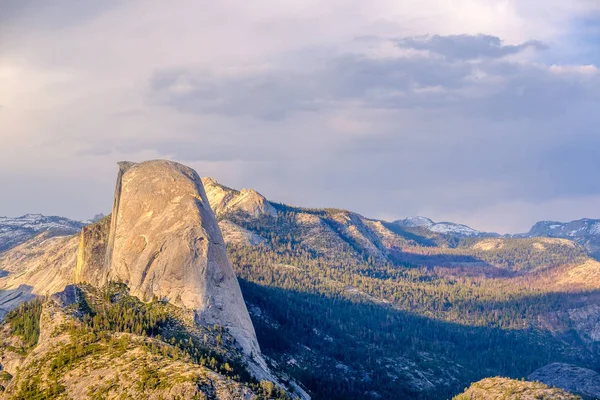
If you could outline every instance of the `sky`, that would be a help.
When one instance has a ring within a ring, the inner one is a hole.
[[[332,0],[176,1],[0,0],[0,215],[15,216],[33,212],[82,219],[110,210],[119,160],[173,159],[231,187],[256,189],[271,200],[300,206],[346,208],[369,217],[391,220],[416,215],[468,224],[476,229],[506,233],[526,232],[536,220],[569,220],[600,215],[600,0],[511,0]]]

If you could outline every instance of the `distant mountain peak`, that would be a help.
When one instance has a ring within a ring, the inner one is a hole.
[[[584,246],[593,257],[600,258],[600,219],[585,218],[568,222],[548,221],[540,221],[534,224],[528,233],[517,235],[519,237],[546,237],[570,239]]]
[[[540,221],[534,224],[534,225],[528,233],[527,236],[547,236],[551,234],[560,237],[572,237],[588,235],[600,235],[600,220],[598,219],[583,218],[581,219],[568,222],[548,221]]]
[[[410,227],[427,227],[427,228],[435,224],[432,220],[426,217],[420,216],[412,216],[414,217],[410,217],[400,220],[394,222],[397,223],[403,226]]]
[[[429,218],[421,216],[415,216],[395,221],[393,222],[401,227],[412,228],[425,228],[431,231],[444,234],[461,236],[466,237],[472,237],[484,235],[498,236],[496,234],[483,232],[474,229],[466,225],[450,222],[435,222]]]
[[[247,189],[237,190],[218,183],[215,179],[208,177],[203,177],[202,181],[206,194],[212,209],[218,217],[230,213],[235,213],[239,212],[252,215],[253,216],[268,215],[277,216],[277,211],[263,195],[252,189]]]
[[[47,216],[37,213],[30,213],[17,217],[0,217],[0,251],[13,247],[44,231],[50,231],[55,234],[62,235],[69,235],[78,233],[85,224],[84,222],[76,221],[61,217],[53,216]]]

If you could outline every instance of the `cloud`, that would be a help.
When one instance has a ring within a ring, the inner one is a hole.
[[[84,218],[109,209],[116,161],[123,159],[171,158],[193,165],[201,175],[211,175],[232,187],[253,187],[273,199],[299,205],[344,207],[371,216],[399,217],[426,213],[438,220],[461,219],[481,229],[527,230],[539,215],[528,212],[537,204],[560,204],[546,209],[562,217],[600,216],[592,201],[600,192],[599,181],[589,176],[600,167],[598,98],[600,91],[594,17],[598,2],[548,0],[540,12],[539,1],[457,0],[396,1],[302,0],[292,3],[262,0],[246,4],[230,0],[210,3],[183,0],[176,8],[162,2],[103,2],[101,6],[85,2],[68,9],[29,0],[12,10],[0,9],[0,127],[0,176],[6,196],[0,197],[0,215],[40,211]],[[38,209],[33,209],[39,188],[52,193]]]
[[[441,36],[415,37],[395,39],[394,42],[419,50],[428,49],[430,54],[396,54],[381,56],[348,53],[335,55],[328,59],[320,58],[310,70],[302,68],[253,68],[233,74],[217,70],[193,70],[183,69],[157,72],[150,81],[149,94],[155,102],[181,111],[200,114],[247,115],[268,120],[283,119],[296,112],[316,112],[344,107],[353,104],[369,109],[451,109],[458,114],[487,119],[527,118],[563,112],[584,102],[598,100],[596,70],[594,66],[576,67],[547,66],[539,63],[505,59],[504,56],[520,52],[529,47],[542,48],[541,44],[533,41],[513,46],[503,46],[499,37],[479,35]]]
[[[444,94],[420,89],[441,87],[448,88],[459,88],[472,71],[470,66],[439,63],[427,58],[413,59],[409,58],[375,59],[347,54],[326,61],[312,71],[271,69],[252,70],[238,75],[219,75],[219,71],[191,70],[160,71],[151,78],[149,86],[150,98],[155,102],[181,111],[201,114],[248,115],[269,120],[282,119],[294,112],[315,111],[338,107],[343,103],[360,102],[365,108],[416,107],[426,102],[439,103],[446,101]]]
[[[395,43],[402,48],[408,48],[427,51],[444,57],[450,60],[470,60],[486,58],[495,59],[517,54],[524,51],[529,48],[537,50],[542,50],[548,47],[539,41],[530,41],[517,45],[503,45],[501,39],[495,36],[479,34],[480,35],[471,35],[463,34],[461,35],[450,35],[446,36],[436,35],[430,35],[415,37],[410,37],[398,39]]]
[[[184,112],[201,113],[214,113],[232,116],[239,115],[251,115],[269,120],[283,119],[289,111],[314,110],[314,92],[310,86],[300,75],[290,71],[274,71],[270,70],[231,76],[220,76],[215,72],[203,70],[194,72],[185,70],[162,71],[154,75],[150,81],[150,94],[153,100],[160,104],[168,105]]]
[[[594,65],[587,64],[589,65],[553,65],[550,67],[550,71],[557,74],[569,74],[584,77],[593,77],[599,74],[600,70]]]

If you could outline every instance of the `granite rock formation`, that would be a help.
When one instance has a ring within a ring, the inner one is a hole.
[[[194,170],[177,163],[166,161],[151,161],[138,164],[121,163],[118,177],[105,261],[103,268],[107,273],[106,278],[99,274],[101,280],[119,281],[128,285],[132,294],[145,301],[155,298],[164,299],[175,305],[195,310],[197,321],[201,324],[218,324],[228,329],[247,355],[260,353],[253,326],[248,313],[234,272],[226,253],[225,245],[214,214],[208,201],[200,178]]]
[[[536,370],[527,379],[538,381],[548,385],[556,387],[594,399],[600,398],[600,374],[592,370],[564,363],[552,363]]]
[[[552,400],[580,400],[580,397],[558,388],[550,387],[542,383],[497,377],[493,378],[487,378],[474,383],[461,394],[453,398],[453,400],[535,400],[539,399]]]
[[[216,215],[220,217],[229,213],[241,213],[256,217],[263,215],[277,216],[277,211],[264,196],[254,190],[250,189],[235,190],[219,184],[213,178],[205,177],[202,181],[212,208]]]

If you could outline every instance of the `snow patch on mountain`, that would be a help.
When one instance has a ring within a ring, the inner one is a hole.
[[[585,247],[589,254],[600,261],[600,219],[593,219],[585,218],[564,223],[553,221],[540,221],[535,224],[528,233],[516,235],[513,237],[543,237],[562,238],[571,240]]]
[[[430,219],[426,217],[420,216],[413,216],[415,217],[410,217],[400,220],[394,222],[398,224],[405,227],[423,227],[428,228],[434,225],[435,223]]]
[[[53,216],[45,216],[41,214],[27,214],[19,217],[0,217],[0,251],[13,247],[44,231],[50,231],[56,234],[63,235],[69,235],[78,233],[85,224],[84,222],[76,221],[61,217]]]
[[[449,234],[457,234],[463,236],[476,236],[481,234],[482,232],[476,230],[465,225],[445,222],[440,222],[442,223],[437,223],[428,228],[432,231],[440,233]]]
[[[589,219],[585,219],[577,220],[564,223],[553,221],[541,221],[535,224],[529,232],[525,236],[531,237],[540,236],[563,237],[579,237],[591,235],[600,235],[600,220]]]
[[[404,227],[412,228],[417,227],[425,228],[431,231],[444,234],[468,237],[480,236],[481,235],[486,235],[486,233],[476,230],[465,225],[449,222],[439,222],[437,223],[426,217],[417,216],[415,217],[411,217],[395,221],[394,223]]]

